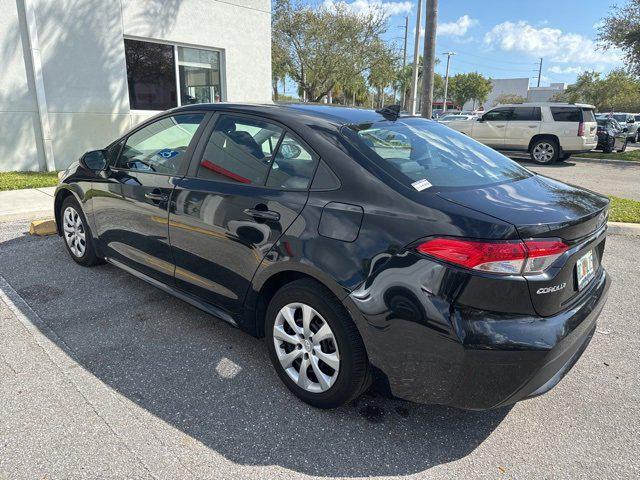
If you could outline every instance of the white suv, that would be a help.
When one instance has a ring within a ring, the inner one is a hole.
[[[497,150],[522,151],[529,152],[533,161],[540,164],[548,164],[561,160],[567,160],[573,153],[588,152],[597,146],[597,124],[594,113],[595,106],[582,104],[542,103],[502,104],[486,112],[474,121],[451,121],[447,125]]]

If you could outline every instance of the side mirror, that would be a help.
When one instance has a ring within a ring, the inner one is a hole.
[[[627,120],[627,123],[631,124],[635,123],[635,120],[632,118],[631,118]]]
[[[628,127],[623,127],[622,130],[624,132],[628,132]]]
[[[108,165],[107,154],[106,150],[95,150],[87,152],[81,157],[80,162],[83,166],[92,171],[97,172],[103,171],[107,169]]]

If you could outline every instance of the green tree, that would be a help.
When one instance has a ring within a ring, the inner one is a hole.
[[[587,71],[579,75],[575,83],[569,86],[563,93],[555,95],[551,100],[573,103],[586,103],[594,105],[599,112],[612,111],[640,111],[640,81],[622,69],[612,70],[605,78],[599,72]]]
[[[375,53],[371,65],[368,71],[368,83],[376,91],[378,99],[378,106],[381,107],[384,105],[384,90],[391,85],[397,78],[398,69],[397,68],[399,57],[396,51],[381,41],[379,41],[373,46]]]
[[[285,52],[286,69],[288,76],[298,83],[300,89],[310,101],[318,102],[337,85],[347,85],[349,80],[367,71],[374,65],[378,51],[377,46],[386,30],[387,22],[381,8],[375,6],[363,13],[355,13],[347,4],[339,2],[331,5],[325,4],[314,7],[302,3],[298,0],[274,0],[272,16],[272,38],[274,43]]]
[[[278,86],[279,82],[284,82],[286,81],[288,65],[286,57],[287,53],[280,44],[272,41],[272,78],[273,98],[274,102],[279,100]]]
[[[624,52],[626,64],[630,72],[640,75],[640,0],[628,0],[624,7],[610,8],[611,14],[604,18],[602,24],[599,28],[598,39],[601,46],[606,49],[619,48]]]
[[[492,88],[491,81],[475,71],[471,73],[457,74],[449,79],[448,96],[453,100],[455,105],[461,107],[467,102],[472,100],[481,105],[487,98]]]

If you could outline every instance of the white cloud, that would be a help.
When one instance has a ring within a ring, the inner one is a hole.
[[[571,66],[564,67],[564,68],[557,65],[555,65],[548,68],[548,71],[552,73],[561,74],[578,74],[583,72],[584,68],[581,66],[569,67]]]
[[[464,36],[470,28],[478,24],[478,20],[472,18],[467,15],[463,15],[453,22],[447,22],[439,24],[437,32],[439,35]]]
[[[579,34],[564,32],[560,29],[547,27],[537,28],[524,21],[512,22],[507,21],[494,26],[490,31],[485,34],[484,43],[488,46],[506,51],[512,51],[527,54],[533,57],[544,57],[548,60],[559,63],[576,62],[591,64],[613,64],[621,62],[620,51],[601,51],[597,49],[594,41]]]
[[[355,13],[368,13],[375,9],[379,9],[383,11],[386,16],[390,16],[408,13],[412,11],[413,3],[409,1],[397,1],[384,2],[381,0],[356,0],[352,2],[348,2],[341,0],[326,0],[322,3],[324,7],[333,10],[337,4],[338,5],[346,6]]]

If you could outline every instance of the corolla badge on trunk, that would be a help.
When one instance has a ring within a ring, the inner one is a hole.
[[[554,286],[548,287],[539,288],[536,292],[536,294],[544,294],[556,292],[565,288],[566,286],[566,282]]]

